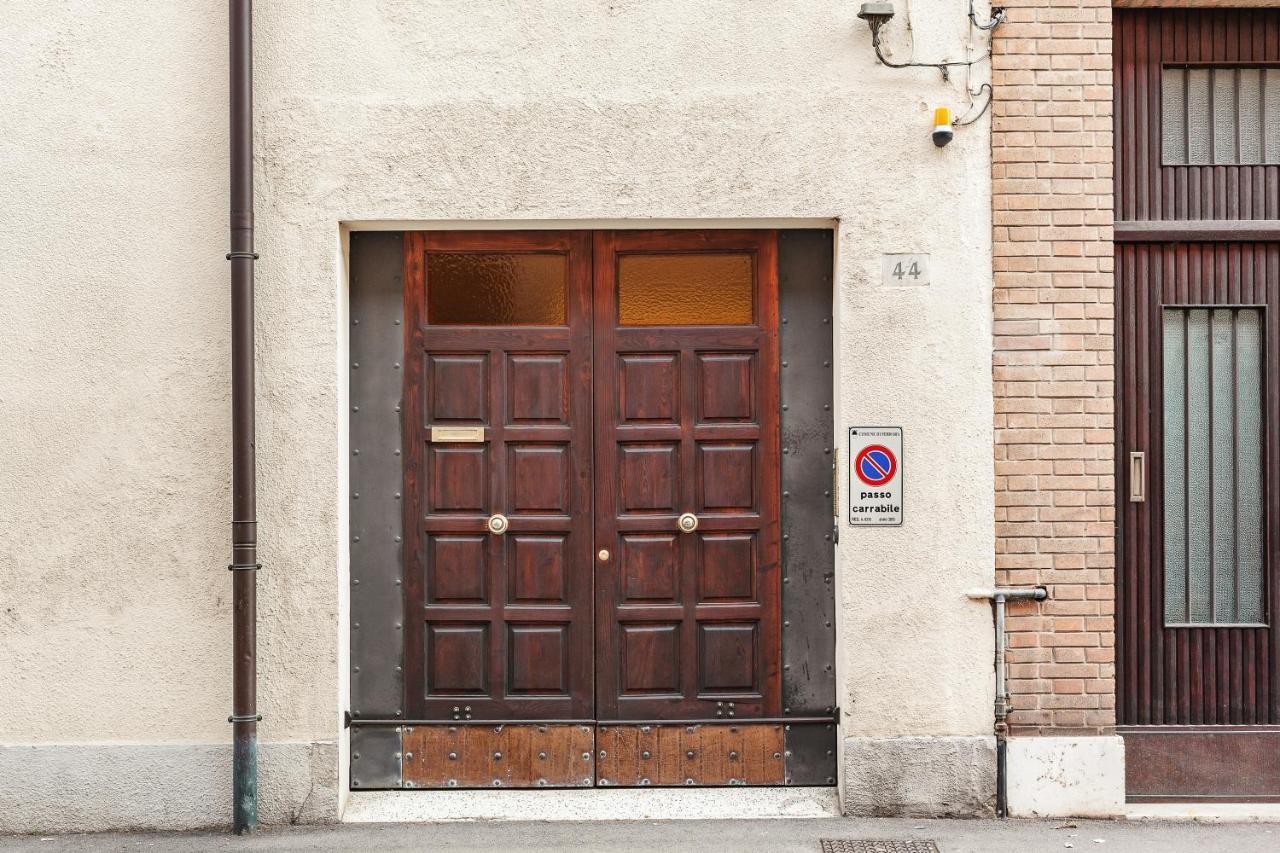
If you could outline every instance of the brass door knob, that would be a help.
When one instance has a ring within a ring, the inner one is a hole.
[[[678,526],[681,532],[686,533],[692,533],[698,528],[699,520],[697,516],[692,513],[685,513],[678,517]]]
[[[601,549],[598,553],[598,559],[603,562],[609,560],[610,556],[610,552],[606,549]]]
[[[494,514],[488,519],[487,526],[490,533],[494,535],[501,535],[505,533],[509,526],[509,521],[505,515],[499,514]]]

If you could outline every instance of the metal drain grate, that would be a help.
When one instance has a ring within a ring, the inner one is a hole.
[[[820,839],[822,853],[941,853],[934,841],[908,840],[860,840],[838,839]]]

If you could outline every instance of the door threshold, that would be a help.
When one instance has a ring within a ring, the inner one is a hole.
[[[556,790],[483,790],[352,791],[347,797],[341,822],[360,823],[438,822],[493,820],[508,821],[573,821],[786,818],[828,818],[840,816],[837,787],[751,787],[705,788],[560,789]]]
[[[1154,820],[1189,820],[1215,822],[1280,822],[1280,803],[1240,802],[1223,803],[1205,802],[1129,802],[1124,805],[1123,815],[1126,819],[1135,820],[1149,819]]]

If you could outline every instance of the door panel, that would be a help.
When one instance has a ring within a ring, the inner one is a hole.
[[[723,719],[780,715],[778,446],[776,235],[771,232],[608,232],[595,235],[595,363],[612,367],[596,374],[597,715],[602,719]],[[696,517],[696,528],[683,533],[678,523],[685,513]]]
[[[406,575],[405,663],[408,719],[453,720],[587,719],[592,715],[592,663],[590,237],[580,232],[522,233],[409,232],[405,239],[406,299],[405,487]],[[506,516],[508,528],[495,534],[487,525],[494,515]]]

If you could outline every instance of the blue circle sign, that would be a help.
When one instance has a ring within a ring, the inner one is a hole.
[[[854,467],[859,478],[867,485],[873,487],[881,487],[890,481],[896,473],[897,461],[893,453],[887,448],[881,445],[871,445],[864,448],[856,457]]]

